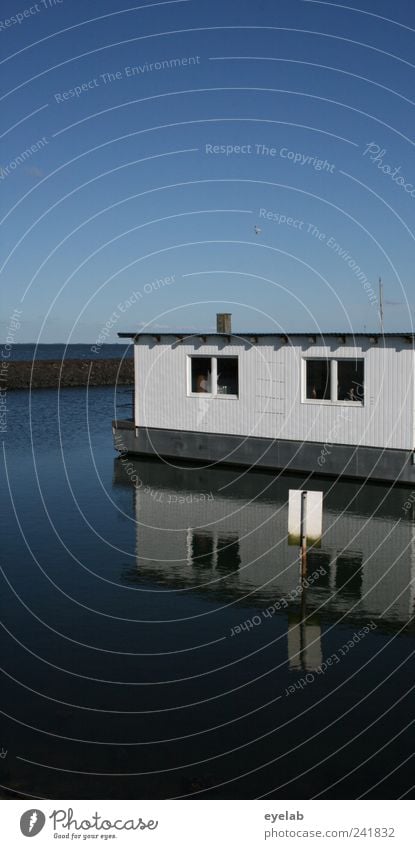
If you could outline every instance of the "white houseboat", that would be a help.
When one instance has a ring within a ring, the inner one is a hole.
[[[113,421],[115,448],[122,452],[218,464],[222,463],[407,483],[415,483],[415,364],[414,335],[410,333],[293,333],[286,335],[276,333],[232,332],[230,314],[218,314],[216,332],[180,333],[135,332],[118,334],[134,341],[135,374],[134,417],[132,421]]]

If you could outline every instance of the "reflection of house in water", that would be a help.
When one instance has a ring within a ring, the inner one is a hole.
[[[225,601],[260,608],[292,593],[295,599],[288,604],[291,612],[299,608],[299,569],[297,548],[287,545],[288,489],[302,487],[302,479],[290,476],[276,478],[267,472],[242,472],[221,468],[171,467],[159,461],[122,458],[115,461],[115,482],[133,485],[137,526],[137,568],[126,577],[131,580],[152,580],[171,589],[190,589]],[[404,516],[402,508],[406,490],[391,491],[381,484],[360,485],[352,482],[335,483],[313,479],[306,487],[324,490],[323,535],[321,547],[310,551],[308,557],[309,574],[319,567],[321,574],[307,591],[307,612],[312,615],[305,637],[307,662],[314,663],[311,633],[316,624],[315,614],[358,621],[368,617],[380,618],[386,624],[406,624],[414,612],[415,553],[412,522]],[[292,644],[300,639],[292,623],[289,638]]]

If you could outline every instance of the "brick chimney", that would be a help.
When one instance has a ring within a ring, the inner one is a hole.
[[[232,333],[231,324],[231,314],[225,313],[217,313],[217,333],[221,333],[230,334]]]

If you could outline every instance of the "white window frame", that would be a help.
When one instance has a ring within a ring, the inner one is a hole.
[[[197,398],[221,399],[232,400],[239,400],[239,356],[234,354],[189,354],[187,357],[187,396]],[[236,359],[238,364],[238,394],[217,393],[217,362],[218,358],[221,359],[227,358]],[[198,392],[192,392],[192,359],[196,358],[211,359],[211,392],[202,393]]]
[[[301,375],[301,402],[305,404],[333,406],[345,406],[355,408],[363,407],[365,402],[358,400],[354,401],[350,400],[337,400],[338,376],[338,362],[352,362],[361,361],[363,364],[363,385],[365,389],[365,368],[364,357],[334,357],[308,356],[302,358]],[[318,361],[330,362],[330,399],[312,399],[307,397],[307,361]],[[366,392],[364,392],[364,400],[366,397]]]

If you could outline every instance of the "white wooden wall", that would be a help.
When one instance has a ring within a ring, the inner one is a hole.
[[[412,450],[415,444],[414,424],[414,353],[410,344],[396,337],[371,345],[366,337],[356,337],[356,346],[337,346],[335,338],[330,346],[310,345],[306,336],[296,339],[294,346],[281,344],[279,338],[261,337],[256,345],[222,341],[217,345],[214,338],[205,345],[197,340],[178,344],[173,336],[158,343],[146,337],[135,345],[136,391],[135,422],[137,426],[286,439],[326,443],[359,445]],[[364,358],[365,405],[306,402],[302,401],[301,358],[326,357]],[[222,397],[188,396],[186,357],[193,354],[199,356],[230,355],[239,357],[239,400]]]

